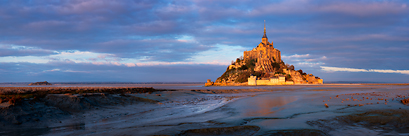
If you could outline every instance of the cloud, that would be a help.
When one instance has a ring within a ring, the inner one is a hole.
[[[282,55],[283,60],[284,59],[288,59],[301,58],[305,58],[311,56],[309,54],[297,55],[299,54],[296,54],[288,56]]]
[[[57,53],[56,51],[44,49],[31,47],[24,46],[8,45],[1,45],[0,43],[0,57],[9,56],[43,56],[55,54]]]
[[[304,68],[311,67],[315,67],[320,66],[326,64],[322,61],[326,61],[327,59],[327,57],[326,56],[322,56],[320,57],[316,55],[304,54],[298,55],[300,54],[296,54],[292,55],[288,55],[290,56],[284,55],[282,55],[282,59],[285,63],[290,64],[291,64],[302,69]]]
[[[142,63],[135,63],[135,65],[134,66],[133,63],[129,63],[123,64],[129,67],[134,67],[136,65],[137,66],[150,66],[167,65],[204,65],[202,64],[209,65],[217,65],[226,66],[230,65],[230,62],[222,62],[217,61],[213,61],[209,62],[158,62]]]
[[[40,64],[51,63],[66,63],[71,64],[76,63],[80,64],[81,63],[96,65],[102,65],[125,66],[130,67],[143,66],[147,66],[170,65],[197,65],[201,64],[220,65],[225,65],[223,66],[229,65],[230,60],[226,59],[222,60],[218,59],[216,55],[215,59],[214,56],[216,54],[227,53],[231,53],[231,51],[224,49],[229,46],[218,46],[221,50],[217,51],[217,50],[210,51],[206,53],[208,55],[201,55],[202,57],[197,58],[193,58],[188,61],[169,62],[163,61],[149,61],[137,59],[129,58],[120,58],[113,54],[99,53],[91,52],[87,51],[69,50],[71,51],[57,52],[59,53],[47,56],[14,56],[0,57],[0,62],[15,63],[25,62],[32,63]],[[48,71],[59,71],[59,69],[54,69],[52,70],[45,70]],[[237,49],[233,51],[238,51]]]
[[[83,65],[101,67],[140,68],[175,67],[182,65],[213,65],[224,70],[230,61],[241,56],[243,51],[252,49],[260,43],[263,32],[263,19],[267,22],[267,35],[274,44],[274,47],[280,50],[284,61],[299,68],[313,70],[324,65],[334,67],[359,67],[365,69],[403,69],[409,67],[409,58],[407,54],[409,47],[408,2],[403,0],[388,1],[354,0],[332,1],[310,0],[260,1],[245,0],[241,1],[230,0],[220,1],[196,0],[187,0],[167,1],[163,0],[149,1],[110,1],[106,0],[35,1],[12,0],[14,1],[0,1],[0,63],[20,63],[26,65],[31,64],[37,66],[50,66],[38,71],[61,69],[47,74],[66,73],[65,70],[86,71],[81,69],[64,69],[60,66],[50,67],[57,64],[72,65]],[[20,72],[31,71],[30,67],[16,66]],[[121,72],[112,68],[110,72]],[[162,75],[155,74],[158,78]]]
[[[53,69],[49,70],[45,70],[42,72],[48,72],[61,71],[60,69]]]
[[[296,63],[297,66],[306,67],[304,66],[310,67],[314,67],[323,65],[326,63],[318,62],[300,62]]]
[[[371,2],[361,2],[363,1],[358,2],[354,1],[346,2],[342,2],[336,1],[338,2],[333,2],[332,4],[324,6],[322,6],[316,10],[323,12],[336,12],[354,15],[361,16],[376,16],[383,15],[398,14],[402,14],[405,12],[409,11],[408,7],[406,9],[406,4],[391,2],[392,1]]]
[[[96,65],[84,63],[76,63],[72,64],[55,62],[55,63],[38,64],[30,63],[0,63],[0,75],[2,75],[0,82],[33,82],[38,81],[61,82],[87,82],[91,81],[96,82],[205,82],[206,79],[212,79],[213,81],[223,73],[227,66],[200,64],[161,65],[137,67],[132,67],[109,65]]]
[[[409,70],[396,70],[380,69],[362,69],[350,68],[336,67],[320,66],[322,69],[322,70],[330,72],[368,72],[385,73],[396,73],[409,75]]]
[[[359,16],[374,16],[396,14],[403,14],[408,11],[407,4],[396,1],[354,1],[350,0],[338,1],[328,1],[294,0],[287,0],[282,2],[277,2],[263,5],[258,8],[256,8],[249,13],[251,15],[257,16],[265,14],[265,13],[270,14],[306,14],[329,13],[336,13],[352,15]]]

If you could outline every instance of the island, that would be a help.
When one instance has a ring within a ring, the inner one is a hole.
[[[46,82],[48,81],[43,81],[45,82],[37,82],[28,84],[31,86],[32,85],[51,85],[53,84]]]
[[[301,70],[295,70],[294,66],[286,63],[281,60],[281,51],[273,47],[273,41],[269,42],[266,33],[265,23],[264,26],[264,34],[261,41],[256,48],[249,51],[244,51],[243,56],[242,56],[234,61],[228,66],[226,71],[213,83],[209,78],[204,86],[215,86],[248,85],[282,85],[305,84],[323,84],[323,79],[312,74],[307,74]]]

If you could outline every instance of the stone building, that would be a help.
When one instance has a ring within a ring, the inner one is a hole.
[[[269,42],[266,33],[265,23],[264,26],[264,35],[263,35],[261,43],[255,48],[249,51],[244,51],[243,56],[244,61],[251,59],[255,59],[261,68],[260,70],[265,70],[263,71],[270,72],[274,70],[270,67],[272,63],[277,62],[277,63],[282,61],[281,58],[281,52],[273,46],[273,41]]]
[[[255,76],[250,76],[248,79],[248,85],[292,85],[295,83],[292,81],[285,81],[285,76],[279,75],[281,76],[276,77],[272,77],[268,79],[257,79],[257,77]]]
[[[257,80],[257,77],[255,76],[250,76],[248,79],[248,85],[257,85],[257,81],[256,83]]]

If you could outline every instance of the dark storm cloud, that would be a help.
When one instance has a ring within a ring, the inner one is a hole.
[[[143,0],[133,0],[115,1],[93,0],[86,1],[78,0],[44,1],[34,1],[15,0],[11,1],[0,1],[0,45],[12,45],[36,48],[33,50],[24,50],[0,48],[0,56],[46,56],[52,54],[56,51],[77,50],[111,54],[119,58],[140,59],[144,61],[175,62],[186,61],[202,52],[214,49],[219,44],[224,44],[230,46],[240,46],[249,51],[260,43],[263,30],[263,19],[267,24],[267,36],[281,52],[285,56],[309,54],[311,56],[298,60],[285,60],[285,62],[295,65],[299,69],[321,68],[317,66],[306,65],[309,63],[337,67],[345,67],[371,69],[407,69],[409,65],[409,57],[407,53],[409,49],[409,2],[401,0],[394,1],[344,0],[336,1],[314,0],[255,1],[245,0],[241,1],[231,0],[220,1],[198,0],[157,1]],[[192,39],[181,39],[184,35]],[[59,65],[49,69],[59,69]],[[35,64],[41,68],[43,64]],[[316,73],[320,71],[310,69]],[[232,56],[232,59],[240,56]]]

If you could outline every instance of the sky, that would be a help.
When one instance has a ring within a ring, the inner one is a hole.
[[[345,81],[374,82],[409,82],[409,1],[401,0],[292,0],[267,0],[263,1],[245,0],[133,0],[40,0],[0,0],[0,82],[33,82],[38,81],[61,82],[204,82],[208,79],[214,80],[223,74],[231,61],[243,55],[243,51],[254,49],[261,41],[265,19],[268,39],[274,43],[274,47],[281,51],[282,59],[285,63],[296,66],[295,68],[322,78],[324,82]]]

